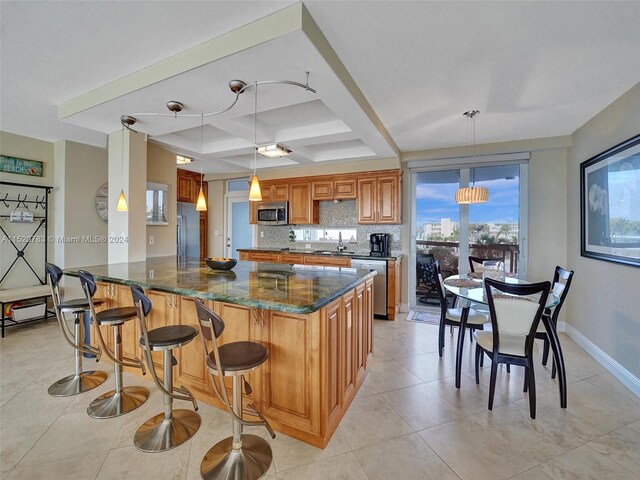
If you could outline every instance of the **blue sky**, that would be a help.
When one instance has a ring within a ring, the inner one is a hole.
[[[489,189],[489,201],[484,204],[470,205],[470,223],[518,223],[518,178],[510,180],[501,179],[476,182],[476,186],[483,186]],[[416,216],[419,228],[426,222],[436,222],[443,218],[450,218],[459,222],[459,207],[455,201],[455,194],[459,184],[447,183],[432,184],[418,183],[416,193],[417,211]]]

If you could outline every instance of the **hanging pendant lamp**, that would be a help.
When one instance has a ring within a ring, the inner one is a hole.
[[[127,203],[125,198],[124,189],[122,188],[117,202],[116,211],[126,212],[128,209]],[[124,152],[124,123],[122,128],[121,143],[121,177],[123,182],[125,181],[124,176],[123,162]]]
[[[489,195],[488,189],[484,187],[475,187],[474,174],[474,169],[471,167],[472,177],[471,187],[467,187],[459,188],[456,192],[455,198],[457,204],[473,204],[484,203],[488,201]],[[475,157],[475,118],[480,112],[477,110],[471,110],[464,113],[463,115],[472,120],[473,128],[473,157]]]
[[[250,184],[249,201],[262,201],[262,197],[261,190],[258,178],[256,174],[257,164],[257,105],[258,85],[256,81],[254,88],[255,88],[254,97],[254,166],[253,177]]]
[[[207,211],[206,201],[203,190],[203,172],[201,167],[201,175],[200,188],[197,200],[196,207],[196,211]],[[203,133],[204,113],[201,117],[201,129],[200,136],[201,138],[200,153],[203,154]]]

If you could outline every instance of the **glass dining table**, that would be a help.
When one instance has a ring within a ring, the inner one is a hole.
[[[488,305],[483,282],[481,278],[473,278],[466,275],[454,275],[447,278],[444,282],[445,289],[462,300],[461,307],[462,311],[458,336],[456,356],[455,384],[456,388],[460,388],[462,359],[465,334],[469,311],[472,304]],[[556,329],[551,323],[550,315],[543,315],[541,319],[548,334],[553,355],[558,371],[560,402],[561,408],[566,408],[567,404],[566,375],[562,351]],[[558,297],[550,291],[545,307],[545,312],[554,307],[560,302]],[[504,282],[514,284],[525,284],[530,282],[507,276]]]

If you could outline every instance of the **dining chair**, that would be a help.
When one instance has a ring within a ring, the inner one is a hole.
[[[568,271],[558,265],[555,268],[552,284],[552,292],[558,297],[559,301],[557,305],[551,309],[545,309],[543,315],[549,318],[551,326],[555,329],[557,326],[557,320],[562,306],[568,293],[571,284],[574,271]],[[543,346],[542,365],[546,366],[548,360],[550,344],[549,336],[543,323],[541,322],[538,327],[535,338],[544,340]],[[556,378],[556,366],[554,361],[552,365],[552,378]]]
[[[475,360],[475,372],[476,384],[479,384],[479,363],[484,353],[492,360],[490,379],[488,407],[492,411],[496,384],[497,366],[501,363],[523,366],[525,370],[525,383],[524,390],[529,392],[530,418],[535,419],[536,412],[535,383],[533,356],[534,342],[537,328],[544,310],[551,285],[548,281],[530,284],[511,284],[488,278],[483,281],[489,307],[492,331],[475,332],[476,345]]]
[[[447,325],[451,327],[460,327],[461,319],[463,312],[463,308],[448,308],[446,296],[446,291],[439,262],[437,260],[434,264],[436,273],[435,276],[436,288],[440,304],[441,313],[439,327],[439,356],[442,357],[444,346],[444,332]],[[481,313],[473,309],[469,309],[466,327],[472,332],[476,330],[482,330],[485,324],[489,323],[489,318],[487,314]]]

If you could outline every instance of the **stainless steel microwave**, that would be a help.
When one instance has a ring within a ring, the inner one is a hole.
[[[256,217],[257,224],[264,225],[284,225],[288,224],[288,202],[266,202],[264,203],[259,203],[257,209]]]

